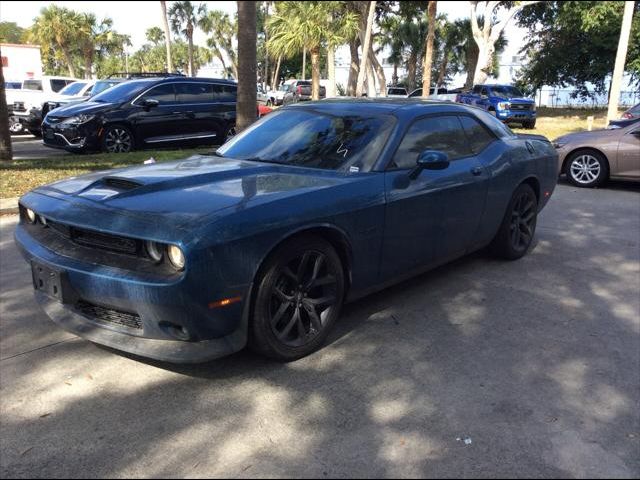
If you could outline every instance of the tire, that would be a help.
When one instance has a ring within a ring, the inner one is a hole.
[[[270,99],[268,99],[266,103],[266,106],[269,107],[273,106],[273,101]]]
[[[232,138],[236,135],[235,125],[236,124],[227,126],[223,135],[222,141],[221,145]]]
[[[332,327],[340,313],[344,297],[344,272],[342,264],[334,248],[323,239],[313,236],[302,236],[285,243],[275,250],[260,270],[255,281],[256,291],[252,304],[250,326],[249,345],[251,349],[265,356],[281,361],[292,361],[306,356],[319,349],[324,343]]]
[[[42,137],[42,132],[41,130],[29,129],[29,133],[38,138]]]
[[[566,174],[568,181],[575,186],[585,188],[591,188],[599,186],[608,179],[609,173],[609,165],[607,159],[600,153],[594,150],[580,150],[571,154],[567,159],[564,170]]]
[[[523,128],[528,129],[534,129],[536,124],[536,120],[531,120],[533,121],[527,121],[522,123]]]
[[[133,151],[135,148],[135,140],[131,131],[127,128],[121,125],[114,125],[106,128],[102,137],[102,149],[108,153],[127,153]]]
[[[531,246],[535,233],[537,218],[538,203],[536,195],[532,187],[527,184],[522,184],[514,191],[497,234],[490,247],[493,254],[498,257],[509,260],[515,260],[524,256]]]

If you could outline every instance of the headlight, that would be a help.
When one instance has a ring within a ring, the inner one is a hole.
[[[536,111],[536,105],[534,102],[531,106],[531,111],[534,112]]]
[[[74,125],[86,123],[95,118],[95,115],[94,115],[81,114],[76,116],[70,117],[62,121],[61,123],[66,124],[76,124]]]
[[[47,225],[47,221],[46,218],[40,215],[39,217],[38,217],[41,224],[45,226]]]
[[[145,242],[145,247],[148,254],[151,259],[156,262],[160,262],[163,257],[163,250],[162,245],[152,241]]]
[[[177,246],[173,245],[169,245],[167,248],[167,254],[169,259],[171,263],[176,269],[181,270],[185,267],[185,258],[183,253],[181,249]]]
[[[34,224],[36,221],[36,213],[32,210],[28,208],[26,208],[27,221],[28,219],[29,223]]]
[[[510,107],[510,103],[508,102],[500,102],[497,104],[497,108],[501,110],[508,110]]]

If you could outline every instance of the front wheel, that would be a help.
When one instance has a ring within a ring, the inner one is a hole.
[[[566,164],[565,172],[570,183],[576,186],[588,188],[598,186],[604,182],[608,176],[608,164],[605,158],[599,152],[582,150],[571,154]]]
[[[304,236],[281,245],[271,256],[256,281],[257,290],[252,309],[253,314],[249,344],[252,349],[269,357],[282,361],[290,361],[306,356],[320,348],[326,339],[330,330],[340,313],[344,295],[344,274],[340,259],[333,247],[328,242],[314,236]]]
[[[128,153],[134,149],[134,138],[132,133],[126,128],[116,124],[115,126],[107,127],[103,135],[103,140],[102,142],[103,150],[108,153]]]
[[[496,256],[509,260],[515,260],[524,256],[530,247],[534,237],[537,221],[538,203],[536,194],[529,184],[521,184],[513,194],[499,230],[490,247],[492,251]]]
[[[523,128],[528,129],[534,129],[536,124],[536,120],[531,120],[523,122]]]

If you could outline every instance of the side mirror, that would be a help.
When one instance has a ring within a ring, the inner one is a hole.
[[[160,102],[156,99],[151,98],[143,100],[142,105],[145,109],[149,109],[158,107]]]
[[[447,154],[443,152],[434,150],[424,150],[418,157],[416,161],[416,166],[409,174],[409,178],[413,180],[417,178],[423,170],[442,170],[448,168],[450,163]]]

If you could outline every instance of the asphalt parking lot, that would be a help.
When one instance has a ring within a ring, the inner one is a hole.
[[[12,233],[15,217],[2,217],[0,244],[0,476],[7,477],[404,477],[561,477],[640,478],[640,187],[617,184],[593,191],[560,184],[539,222],[535,249],[525,258],[513,264],[494,260],[480,252],[348,306],[327,347],[310,357],[288,364],[278,364],[246,352],[203,365],[179,367],[136,359],[86,342],[56,328],[32,302],[30,271],[13,246]]]
[[[65,155],[71,155],[71,153],[65,151],[44,146],[41,138],[36,137],[30,134],[25,134],[21,135],[12,135],[11,138],[14,160],[45,158],[53,158]]]

